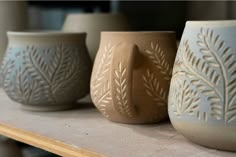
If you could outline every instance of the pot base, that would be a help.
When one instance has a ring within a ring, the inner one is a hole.
[[[47,106],[36,106],[22,105],[22,107],[21,105],[22,109],[31,111],[40,112],[45,112],[49,111],[47,112],[53,111],[68,110],[73,108],[77,105],[76,104],[74,105],[63,105]]]
[[[181,133],[187,138],[192,141],[200,145],[216,149],[230,151],[236,151],[236,127],[224,126],[212,126],[205,124],[198,124],[182,122],[178,122],[172,121],[172,123],[175,129]]]

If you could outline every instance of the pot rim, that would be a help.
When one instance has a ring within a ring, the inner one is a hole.
[[[232,26],[236,26],[236,20],[206,20],[204,21],[187,21],[186,23],[186,27],[187,25],[200,26],[206,25],[209,26],[214,26],[221,27]]]
[[[108,16],[113,15],[118,16],[116,15],[121,16],[119,15],[124,16],[124,14],[120,13],[70,13],[66,16],[74,16],[72,17],[81,16]]]
[[[26,31],[19,32],[13,31],[8,31],[7,34],[9,36],[20,36],[25,37],[36,36],[40,36],[38,37],[43,36],[78,36],[76,37],[81,36],[85,36],[88,34],[85,32],[71,32],[55,31],[41,31],[43,32],[38,31],[34,32]]]

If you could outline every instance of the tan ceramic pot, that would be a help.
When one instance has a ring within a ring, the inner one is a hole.
[[[101,35],[101,41],[100,46],[94,65],[90,87],[91,87],[91,93],[92,99],[97,108],[100,110],[105,117],[112,121],[124,123],[150,123],[157,122],[166,118],[167,116],[167,99],[169,86],[176,50],[176,41],[174,32],[103,32]]]
[[[5,52],[5,50],[7,46],[7,38],[6,31],[15,30],[13,31],[21,30],[25,29],[27,24],[27,2],[17,1],[1,1],[0,4],[0,62],[1,62]]]
[[[86,43],[87,43],[88,48],[91,59],[94,60],[95,57],[99,47],[100,35],[101,31],[125,31],[129,29],[129,26],[126,19],[123,15],[119,14],[101,13],[98,13],[94,14],[69,14],[66,19],[63,27],[63,31],[70,32],[85,32],[88,34]]]

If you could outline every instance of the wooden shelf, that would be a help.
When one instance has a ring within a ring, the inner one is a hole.
[[[1,89],[0,91],[0,134],[7,136],[11,138],[43,149],[56,154],[67,157],[99,157],[103,156],[112,157],[180,157],[184,156],[193,157],[218,157],[222,156],[227,157],[235,157],[236,153],[224,152],[206,148],[194,144],[185,139],[182,135],[178,134],[168,122],[152,125],[129,125],[114,123],[103,118],[99,112],[94,108],[82,102],[76,109],[72,110],[56,112],[33,112],[22,110],[20,105],[10,100]]]

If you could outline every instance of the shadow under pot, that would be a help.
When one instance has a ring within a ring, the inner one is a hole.
[[[191,140],[201,145],[213,148],[232,151],[236,151],[236,47],[235,43],[236,39],[236,21],[201,21],[191,22],[192,21],[186,23],[184,31],[177,54],[174,66],[169,96],[169,103],[168,110],[171,121],[175,129]]]
[[[23,108],[35,111],[46,111],[61,110],[71,108],[76,104],[77,99],[84,97],[89,91],[89,83],[91,71],[91,61],[86,48],[85,43],[86,33],[72,33],[50,32],[37,32],[33,33],[27,32],[9,32],[7,33],[9,41],[7,51],[2,64],[1,71],[1,79],[0,81],[4,90],[11,99],[19,103],[23,104]]]
[[[102,32],[101,37],[101,41],[99,50],[95,60],[90,86],[92,99],[95,105],[106,118],[115,122],[137,124],[158,122],[166,118],[167,118],[167,100],[173,64],[176,52],[177,51],[175,33],[173,32]]]

